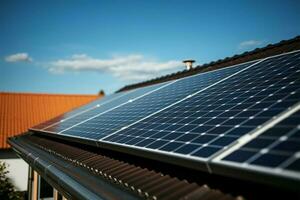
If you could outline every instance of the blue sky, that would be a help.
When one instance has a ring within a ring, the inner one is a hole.
[[[23,1],[5,0],[0,2],[0,91],[21,92],[66,93],[93,94],[104,88],[106,93],[111,93],[127,84],[138,82],[154,77],[183,69],[180,61],[186,58],[194,58],[201,64],[274,43],[300,35],[300,1],[294,0],[266,0],[199,1],[178,0],[170,1],[162,0],[143,1],[122,0],[98,1],[45,1]]]

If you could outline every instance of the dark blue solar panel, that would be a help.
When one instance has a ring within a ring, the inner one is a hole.
[[[105,136],[113,133],[127,126],[164,108],[186,97],[219,81],[250,65],[250,63],[233,67],[202,74],[181,79],[176,82],[158,90],[148,95],[146,95],[130,103],[125,104],[117,108],[88,120],[71,128],[64,126],[60,128],[61,134],[87,138],[90,139],[99,139]]]
[[[199,158],[207,158],[227,147],[240,137],[250,132],[260,128],[260,126],[272,118],[299,102],[300,68],[300,53],[298,52],[268,59],[245,70],[193,96],[175,104],[172,106],[133,124],[126,128],[104,138],[103,141],[110,143],[126,145],[129,147],[142,147],[151,150],[181,154]]]
[[[221,160],[237,163],[246,163],[247,165],[265,167],[276,168],[298,172],[300,172],[300,167],[299,163],[300,157],[300,110],[299,110],[283,120],[278,123],[244,145],[231,153]]]
[[[128,94],[125,92],[120,92],[122,93],[117,93],[103,97],[93,101],[90,103],[86,105],[80,107],[71,111],[58,116],[54,118],[32,127],[32,129],[38,130],[42,130],[58,123],[62,120],[66,120],[80,114],[84,112],[86,112],[99,106],[101,106],[117,99]]]
[[[164,83],[142,88],[124,93],[116,94],[111,95],[101,101],[97,102],[93,102],[93,103],[86,106],[86,107],[90,107],[93,109],[89,109],[85,112],[81,113],[78,115],[68,119],[67,117],[62,121],[46,128],[42,130],[55,133],[58,133],[64,130],[93,117],[101,114],[115,108],[115,107],[122,106],[122,104],[125,104],[134,99],[142,96],[152,92],[166,85],[171,83],[172,82],[168,83]],[[68,114],[71,115],[73,114]]]

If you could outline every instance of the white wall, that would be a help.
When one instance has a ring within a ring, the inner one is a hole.
[[[18,191],[27,191],[28,172],[28,164],[23,160],[18,158],[16,159],[0,159],[0,161],[5,162],[8,166],[7,170],[10,172],[6,175],[12,180],[12,182]]]

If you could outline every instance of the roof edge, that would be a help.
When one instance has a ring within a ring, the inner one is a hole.
[[[201,65],[199,65],[194,68],[190,70],[184,70],[167,75],[156,78],[142,82],[129,85],[123,87],[116,92],[116,93],[130,90],[142,87],[173,80],[184,77],[213,70],[247,62],[278,54],[295,50],[300,49],[300,35],[288,40],[283,40],[279,42],[274,44],[270,44],[266,46],[261,48],[257,48],[251,51],[247,51],[241,54],[237,54],[230,57],[226,57],[222,59]]]
[[[89,176],[86,171],[71,165],[63,160],[50,155],[35,147],[26,143],[22,138],[18,138],[10,138],[8,141],[13,148],[20,157],[24,160],[47,181],[50,185],[56,189],[62,194],[69,199],[106,199],[109,197],[114,198],[117,196],[122,196],[128,199],[138,199],[137,197],[114,186],[106,182],[99,179],[93,179],[93,176]],[[101,189],[103,193],[99,193],[91,190],[86,186],[90,181],[98,181],[98,184],[101,185]],[[76,176],[74,176],[68,172],[76,169]],[[26,133],[23,135],[30,135],[30,133]]]

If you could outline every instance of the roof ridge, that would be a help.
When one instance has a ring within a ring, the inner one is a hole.
[[[211,71],[218,68],[222,68],[227,67],[233,65],[240,64],[244,62],[251,61],[265,57],[291,51],[293,50],[300,49],[300,35],[288,40],[281,40],[280,42],[273,44],[269,44],[263,47],[254,49],[250,51],[246,51],[240,54],[236,54],[230,57],[228,57],[200,65],[199,65],[194,68],[190,70],[183,70],[166,75],[155,78],[141,82],[127,85],[115,92],[120,92],[130,90],[150,85],[168,81],[188,76],[208,71]]]

